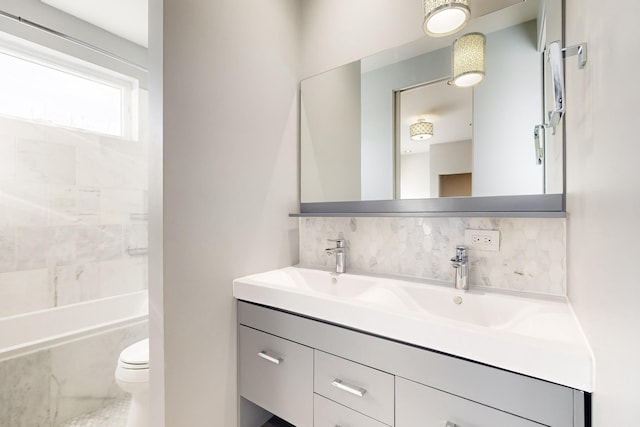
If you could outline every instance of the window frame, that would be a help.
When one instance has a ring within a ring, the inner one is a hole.
[[[120,99],[121,131],[119,135],[101,132],[80,127],[54,123],[43,123],[49,126],[66,128],[113,138],[135,141],[140,141],[139,116],[139,97],[140,83],[138,79],[117,72],[79,58],[55,50],[50,48],[18,37],[5,32],[0,31],[0,53],[65,73],[119,90],[121,94]],[[11,114],[5,116],[35,123],[44,124],[32,118]]]

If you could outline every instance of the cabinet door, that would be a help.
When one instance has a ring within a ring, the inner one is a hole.
[[[389,426],[355,411],[316,394],[314,397],[314,427],[389,427]]]
[[[240,395],[277,416],[299,427],[313,427],[313,352],[311,348],[243,326],[239,326],[239,357]]]
[[[540,427],[543,425],[467,400],[402,378],[396,377],[396,427]]]
[[[388,425],[393,425],[394,411],[394,379],[393,375],[323,352],[316,350],[315,355],[314,380],[314,389],[316,393],[382,422]]]

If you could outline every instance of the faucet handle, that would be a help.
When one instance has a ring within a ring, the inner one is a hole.
[[[466,251],[466,246],[462,245],[457,245],[456,248],[456,259],[460,261],[461,261],[467,256]]]
[[[337,248],[344,248],[345,240],[343,239],[328,239],[329,242],[335,242]]]

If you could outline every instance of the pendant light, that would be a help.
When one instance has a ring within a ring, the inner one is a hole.
[[[468,33],[454,41],[452,51],[452,84],[459,87],[470,87],[478,84],[484,79],[485,73],[485,54],[486,40],[484,35],[480,33]]]
[[[423,25],[423,29],[426,34],[433,37],[443,37],[454,33],[462,29],[468,22],[470,18],[470,13],[469,0],[423,0],[425,18]]]

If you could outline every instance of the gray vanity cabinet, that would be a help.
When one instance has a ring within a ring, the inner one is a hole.
[[[393,425],[394,419],[394,376],[388,373],[371,368],[315,349],[314,356],[314,392],[358,412],[382,422],[387,425]]]
[[[295,425],[302,427],[311,427],[313,423],[313,349],[278,337],[243,326],[239,326],[239,389],[242,396],[270,412],[277,415]]]
[[[238,301],[239,340],[239,395],[261,411],[265,410],[299,427],[539,427],[588,427],[585,414],[589,394],[575,389],[351,329],[272,308]],[[256,415],[243,413],[241,404],[241,427],[258,427],[263,424],[250,421]]]
[[[395,427],[423,427],[427,426],[442,427],[542,427],[543,425],[467,400],[403,378],[396,377],[396,422]]]
[[[347,407],[326,398],[315,393],[314,398],[314,427],[333,427],[337,426],[344,427],[389,427],[389,426]]]

